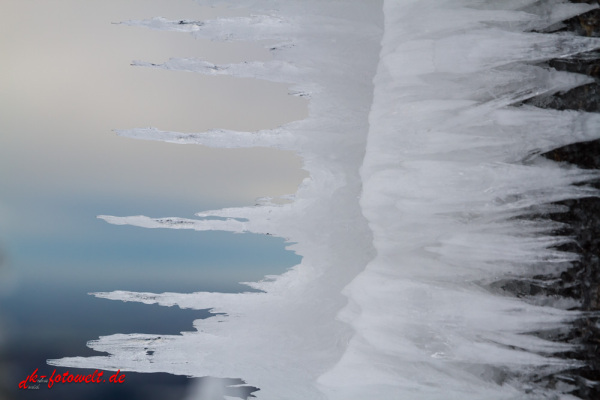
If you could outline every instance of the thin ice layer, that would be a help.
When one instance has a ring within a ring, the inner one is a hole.
[[[551,209],[549,202],[596,194],[582,184],[598,174],[536,159],[535,155],[560,145],[599,138],[600,119],[584,113],[511,106],[534,95],[565,90],[587,81],[584,77],[544,70],[533,63],[598,47],[597,39],[533,33],[592,6],[558,1],[513,0],[509,1],[425,0],[385,1],[383,26],[380,1],[235,1],[248,7],[257,16],[209,21],[129,21],[156,29],[181,30],[216,40],[274,39],[273,62],[219,66],[203,60],[171,60],[157,66],[141,62],[136,65],[284,81],[311,97],[309,118],[284,131],[294,137],[287,144],[302,155],[311,177],[301,185],[293,203],[201,212],[198,219],[102,216],[107,222],[157,228],[215,229],[274,234],[292,241],[303,263],[284,274],[252,285],[265,293],[222,294],[218,293],[164,294],[117,292],[96,294],[108,299],[205,309],[227,314],[195,322],[196,331],[177,336],[113,335],[88,344],[111,355],[53,360],[54,365],[241,378],[262,389],[255,394],[261,399],[538,399],[564,395],[558,390],[531,387],[530,373],[556,372],[570,363],[557,356],[570,347],[533,337],[527,332],[563,326],[578,315],[555,305],[541,306],[487,291],[482,283],[505,277],[560,272],[575,256],[551,249],[569,239],[550,235],[558,224],[525,217]],[[210,132],[200,142],[226,148],[239,137],[229,132]],[[146,139],[173,140],[177,133],[135,132]],[[261,144],[277,144],[275,136]]]

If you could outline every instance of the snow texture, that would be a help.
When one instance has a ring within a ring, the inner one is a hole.
[[[310,174],[288,205],[265,204],[198,213],[199,219],[99,216],[109,223],[142,227],[268,233],[296,243],[288,247],[303,256],[302,263],[283,274],[248,284],[262,293],[95,293],[99,298],[211,310],[219,315],[193,323],[197,331],[168,336],[115,334],[87,344],[110,355],[49,360],[52,365],[144,372],[165,372],[190,376],[238,377],[259,388],[258,399],[479,399],[511,399],[570,398],[559,389],[536,387],[527,380],[534,371],[557,371],[577,364],[556,356],[571,348],[526,333],[564,326],[579,315],[558,302],[542,306],[489,289],[485,284],[504,278],[560,273],[576,256],[552,248],[571,239],[552,235],[560,224],[539,218],[526,218],[561,209],[548,203],[598,194],[584,183],[599,174],[535,157],[561,145],[600,138],[600,117],[582,112],[547,110],[516,104],[533,96],[565,90],[586,82],[588,78],[538,67],[538,62],[600,47],[598,39],[538,33],[561,20],[593,8],[589,5],[561,1],[507,0],[402,0],[368,1],[244,0],[231,3],[248,8],[255,15],[245,18],[224,18],[211,21],[171,21],[159,18],[125,24],[185,32],[214,40],[272,40],[273,61],[222,65],[194,59],[171,59],[160,65],[135,61],[134,65],[289,82],[292,92],[310,97],[309,118],[270,131],[250,132],[213,131],[195,134],[164,132],[151,128],[117,131],[121,136],[221,147],[273,146],[297,151]],[[189,398],[204,399],[200,386]]]

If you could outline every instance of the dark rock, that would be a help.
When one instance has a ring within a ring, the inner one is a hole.
[[[584,74],[593,77],[597,79],[600,78],[600,50],[584,53],[571,57],[567,58],[553,59],[548,62],[549,66],[559,71],[564,71]]]
[[[600,112],[600,84],[595,82],[577,87],[566,92],[561,92],[548,96],[538,96],[524,102],[541,108],[548,108],[560,110],[577,110],[591,112]]]
[[[594,141],[581,142],[561,147],[542,154],[544,157],[557,162],[567,162],[576,165],[581,168],[588,169],[600,169],[600,140],[592,140]]]
[[[565,359],[582,362],[583,366],[557,372],[541,370],[526,376],[530,382],[540,387],[551,388],[568,388],[570,394],[585,400],[600,400],[600,197],[589,197],[564,201],[556,203],[566,207],[567,212],[537,216],[566,224],[554,234],[573,238],[572,242],[558,246],[558,250],[577,254],[579,258],[558,276],[554,274],[502,280],[491,284],[492,288],[501,289],[508,294],[534,301],[541,296],[572,299],[574,309],[581,312],[581,317],[566,326],[549,331],[538,331],[529,333],[544,339],[574,345],[572,349],[564,353],[554,355]],[[586,84],[568,91],[548,96],[539,96],[524,102],[538,107],[562,110],[577,110],[600,113],[600,49],[564,58],[550,60],[545,64],[548,68],[587,75],[595,79],[594,83]],[[572,164],[585,169],[600,169],[600,139],[563,146],[541,155],[556,162]],[[557,24],[546,33],[569,31],[579,35],[600,37],[600,9],[596,9]],[[570,0],[574,3],[600,4],[600,0]],[[600,180],[587,184],[600,189]]]
[[[551,31],[553,33],[568,31],[573,32],[581,36],[596,37],[600,37],[600,9],[595,9],[585,13],[563,21],[558,29]],[[597,1],[571,1],[573,2],[580,3],[597,4]]]

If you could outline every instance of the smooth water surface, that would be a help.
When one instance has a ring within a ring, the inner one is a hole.
[[[140,388],[157,379],[131,373],[122,388],[74,385],[48,390],[16,392],[17,384],[36,368],[51,373],[45,359],[94,354],[84,346],[86,341],[115,332],[173,334],[192,329],[192,320],[209,316],[207,312],[108,301],[87,296],[88,292],[117,290],[194,292],[199,290],[231,292],[251,290],[237,282],[258,280],[266,274],[279,273],[298,263],[299,257],[286,249],[283,240],[266,236],[134,228],[109,225],[94,216],[101,214],[193,217],[195,212],[213,208],[251,204],[258,196],[277,196],[293,192],[304,175],[299,158],[288,152],[266,149],[224,151],[199,147],[140,141],[117,137],[112,129],[150,126],[182,132],[198,132],[215,127],[252,130],[274,127],[305,116],[305,103],[288,95],[286,86],[246,79],[210,78],[188,73],[143,69],[130,66],[132,60],[159,62],[175,56],[208,58],[217,62],[268,59],[269,53],[257,44],[217,44],[196,39],[184,33],[160,32],[112,24],[124,20],[156,17],[202,19],[240,12],[199,6],[191,0],[109,1],[7,1],[3,2],[0,29],[0,47],[3,55],[0,102],[0,341],[2,375],[0,398],[7,393],[18,398],[145,398],[177,398],[187,379],[165,375],[148,391]]]

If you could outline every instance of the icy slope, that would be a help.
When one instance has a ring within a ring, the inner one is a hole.
[[[218,293],[164,294],[117,292],[95,294],[109,299],[213,310],[228,314],[194,322],[198,331],[175,336],[114,335],[89,343],[92,348],[112,354],[107,356],[53,360],[54,365],[241,378],[260,389],[259,399],[534,399],[567,396],[568,388],[535,386],[533,379],[573,364],[559,357],[567,345],[546,341],[527,333],[563,326],[578,315],[557,299],[523,300],[489,289],[486,284],[505,278],[560,273],[575,256],[551,249],[568,239],[550,235],[558,224],[534,216],[559,209],[549,203],[596,193],[581,184],[598,174],[537,159],[535,155],[559,146],[600,137],[600,118],[583,112],[545,110],[514,104],[541,93],[552,93],[586,82],[587,78],[534,66],[537,62],[599,47],[598,40],[571,36],[533,33],[591,7],[559,1],[390,0],[380,1],[243,1],[234,4],[248,6],[257,16],[209,21],[129,21],[128,24],[183,31],[217,40],[276,40],[273,62],[218,66],[204,60],[172,59],[160,65],[136,62],[141,66],[250,77],[291,83],[293,93],[310,96],[310,118],[265,133],[215,131],[190,135],[146,129],[119,132],[132,137],[229,147],[270,145],[299,151],[311,176],[298,190],[293,203],[204,212],[197,219],[101,216],[108,222],[153,228],[210,229],[274,234],[298,243],[292,248],[304,257],[301,264],[283,275],[253,285],[265,293],[222,294]],[[225,220],[206,219],[212,216],[229,218]]]

